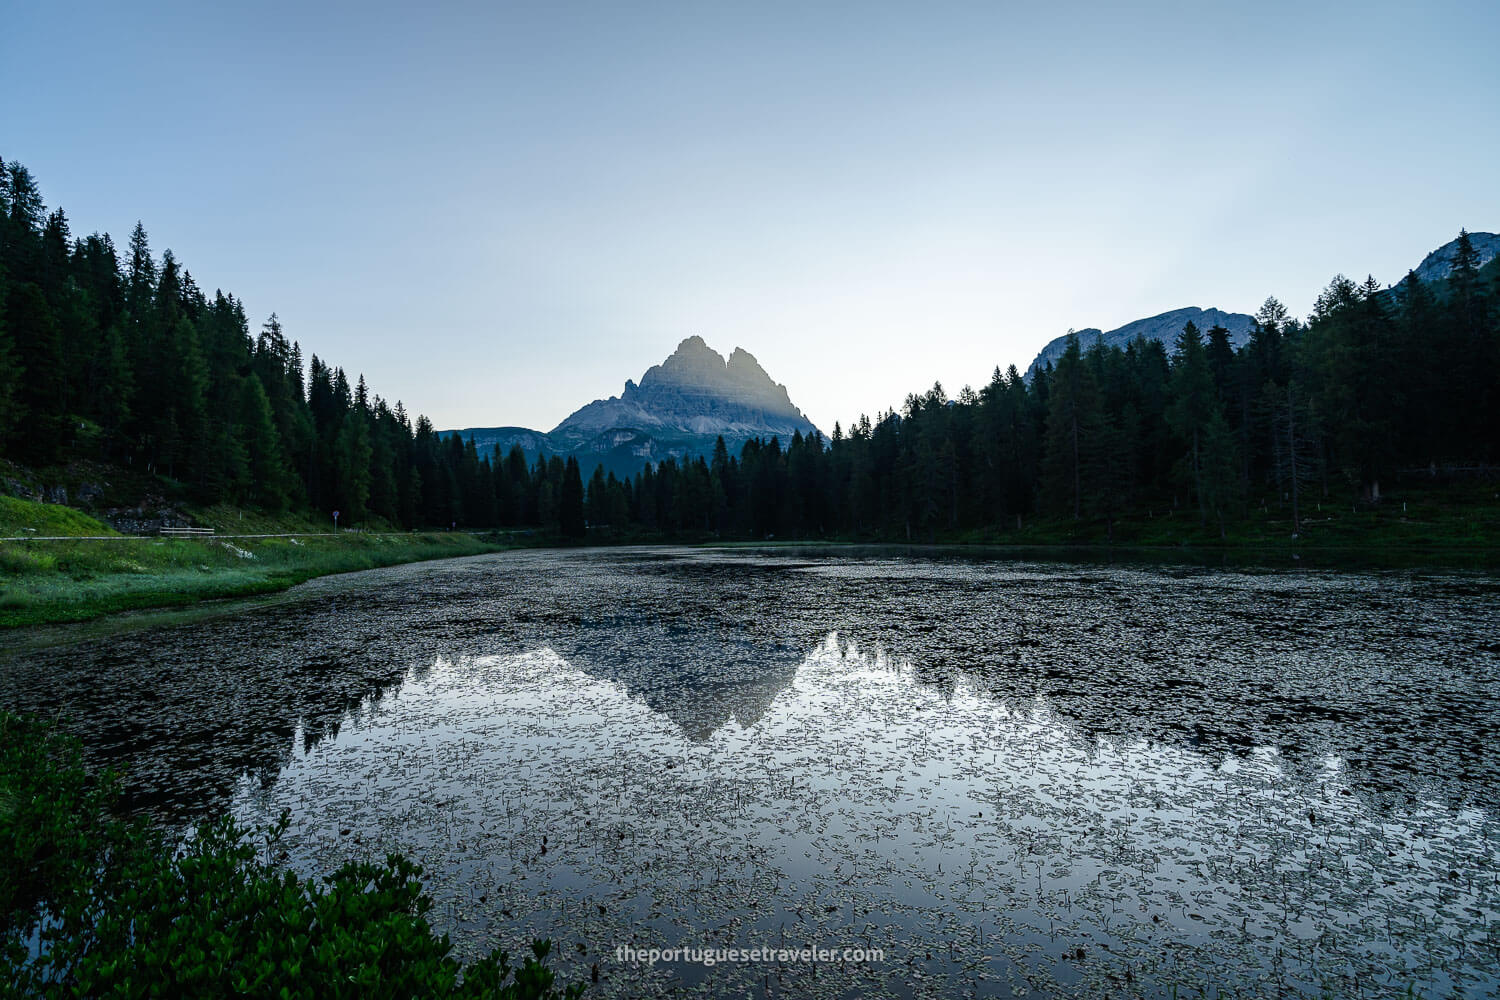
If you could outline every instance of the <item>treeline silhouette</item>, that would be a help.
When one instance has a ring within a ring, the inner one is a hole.
[[[1444,474],[1494,463],[1500,434],[1500,261],[1483,267],[1466,233],[1461,233],[1452,274],[1429,288],[1412,273],[1394,288],[1334,277],[1305,323],[1272,298],[1261,307],[1248,344],[1236,350],[1224,328],[1185,328],[1170,347],[1143,338],[1120,350],[1070,339],[1063,355],[1028,381],[1013,367],[951,400],[939,385],[890,411],[822,436],[749,441],[734,455],[720,439],[711,457],[664,461],[625,480],[596,469],[586,484],[577,458],[477,451],[471,442],[440,434],[315,355],[306,363],[273,314],[253,337],[242,303],[224,291],[206,296],[169,250],[157,261],[139,223],[122,258],[106,234],[74,239],[62,209],[47,212],[33,178],[21,164],[0,162],[0,438],[5,456],[35,467],[88,458],[161,476],[200,503],[230,502],[281,510],[340,510],[347,525],[377,518],[398,526],[535,527],[579,538],[589,533],[709,533],[738,537],[847,537],[921,540],[1010,529],[1036,518],[1103,524],[1148,511],[1182,510],[1219,533],[1253,508],[1276,506],[1296,524],[1309,497],[1354,497],[1373,504],[1393,479]]]

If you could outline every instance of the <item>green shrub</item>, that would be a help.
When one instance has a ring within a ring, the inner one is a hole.
[[[55,570],[57,561],[55,556],[24,544],[0,544],[0,573],[17,575],[28,573],[43,573]]]
[[[95,778],[84,768],[76,741],[37,721],[0,713],[0,926],[4,932],[0,992],[47,997],[241,996],[276,998],[343,998],[482,997],[515,1000],[578,998],[582,985],[559,990],[546,963],[550,945],[539,941],[518,966],[502,951],[465,968],[452,957],[448,937],[435,935],[425,916],[432,904],[422,891],[420,867],[395,854],[377,863],[349,863],[318,884],[272,865],[287,818],[255,838],[227,817],[204,825],[181,847],[141,820],[126,821],[111,814],[119,788],[112,774]]]

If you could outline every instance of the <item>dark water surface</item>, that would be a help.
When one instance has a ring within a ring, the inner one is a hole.
[[[290,863],[308,873],[398,849],[425,862],[436,922],[468,953],[551,935],[571,976],[602,975],[595,995],[912,996],[1197,995],[1492,996],[1500,986],[1500,579],[1476,575],[1265,573],[1003,562],[913,556],[617,549],[521,552],[388,569],[304,585],[295,599],[229,616],[20,653],[0,666],[0,705],[66,715],[96,760],[129,764],[134,801],[178,822],[225,807],[256,823],[291,808]],[[616,961],[616,947],[883,948],[884,962],[634,965]]]

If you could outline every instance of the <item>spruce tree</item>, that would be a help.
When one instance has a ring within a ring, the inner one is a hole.
[[[1220,412],[1215,408],[1201,429],[1200,492],[1202,505],[1215,522],[1221,539],[1227,536],[1227,521],[1238,513],[1240,498],[1238,463],[1234,453],[1234,440],[1231,430]]]
[[[1200,519],[1206,523],[1208,512],[1208,499],[1205,480],[1204,432],[1211,421],[1220,415],[1216,391],[1201,336],[1195,324],[1189,321],[1177,339],[1171,374],[1171,401],[1164,415],[1185,451],[1182,460],[1185,475],[1199,507]]]
[[[0,283],[0,452],[5,451],[7,444],[19,426],[24,412],[19,399],[19,387],[25,371],[11,345],[11,340],[6,328],[4,312],[4,286]]]
[[[5,323],[16,352],[11,371],[25,372],[24,377],[13,376],[19,415],[25,420],[26,433],[17,437],[17,453],[28,461],[44,465],[57,460],[70,437],[71,423],[63,409],[64,393],[63,373],[64,363],[59,326],[39,287],[30,281],[8,287],[5,302]]]
[[[358,411],[349,411],[340,421],[334,437],[334,484],[333,495],[335,507],[341,511],[343,523],[352,524],[366,517],[370,488],[370,468],[371,450],[366,422]]]
[[[1224,326],[1217,324],[1208,330],[1206,349],[1207,360],[1220,399],[1227,402],[1233,390],[1234,380],[1235,352],[1229,338],[1229,331]]]
[[[251,373],[244,381],[241,399],[240,424],[250,478],[251,499],[256,505],[272,512],[283,510],[289,501],[289,490],[286,480],[288,466],[279,441],[269,399],[258,377]]]
[[[1051,374],[1041,477],[1044,507],[1055,514],[1078,520],[1094,509],[1099,470],[1101,417],[1097,387],[1093,374],[1084,362],[1077,335],[1070,330],[1064,351]]]

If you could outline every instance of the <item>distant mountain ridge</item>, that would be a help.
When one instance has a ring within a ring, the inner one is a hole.
[[[681,460],[710,455],[720,435],[733,454],[749,439],[821,433],[792,401],[786,387],[775,382],[750,352],[738,347],[725,359],[697,335],[684,339],[666,360],[648,369],[638,382],[627,380],[621,395],[592,401],[573,412],[548,433],[520,427],[469,428],[442,432],[469,438],[482,453],[499,447],[502,454],[519,445],[530,463],[541,457],[576,455],[587,477],[597,465],[619,476],[632,476],[648,462],[655,463],[670,457]]]
[[[1422,282],[1427,283],[1447,278],[1451,274],[1455,261],[1459,240],[1455,238],[1427,255],[1413,271]],[[1500,254],[1500,234],[1481,232],[1468,233],[1472,245],[1478,256],[1477,266],[1481,268]]]
[[[1231,344],[1238,349],[1247,343],[1255,321],[1250,314],[1226,312],[1213,308],[1185,307],[1131,322],[1107,332],[1089,328],[1074,331],[1085,351],[1100,341],[1107,347],[1125,347],[1139,336],[1162,342],[1170,351],[1183,326],[1191,319],[1203,334],[1216,324],[1228,329]],[[1413,271],[1422,282],[1429,283],[1447,278],[1452,271],[1459,241],[1455,238],[1427,255]],[[1468,235],[1478,257],[1477,266],[1482,267],[1500,255],[1500,233],[1473,232]],[[1047,342],[1026,370],[1025,376],[1028,381],[1050,362],[1055,362],[1065,350],[1067,334]],[[1395,287],[1398,291],[1407,279],[1404,275]]]
[[[1255,321],[1250,314],[1225,312],[1215,308],[1184,307],[1131,322],[1107,332],[1092,328],[1074,331],[1083,350],[1088,351],[1097,341],[1107,347],[1125,347],[1139,337],[1164,343],[1169,349],[1187,322],[1192,321],[1205,336],[1213,326],[1222,326],[1228,330],[1230,343],[1237,349],[1247,343]],[[1067,334],[1052,340],[1044,347],[1026,370],[1028,380],[1049,363],[1056,361],[1065,351]]]

